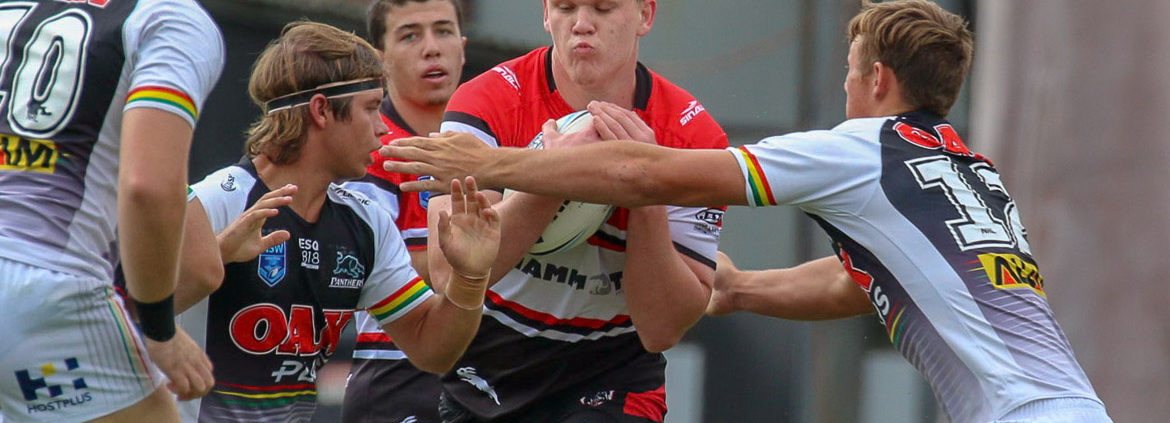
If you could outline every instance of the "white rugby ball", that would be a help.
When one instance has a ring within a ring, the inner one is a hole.
[[[614,206],[573,201],[565,201],[537,241],[528,252],[532,255],[546,255],[553,254],[573,248],[587,240],[610,216]],[[592,129],[593,116],[587,111],[577,111],[557,119],[558,132],[565,134]],[[528,148],[543,149],[543,133],[540,133],[529,143]],[[513,191],[505,188],[504,197],[508,197]]]

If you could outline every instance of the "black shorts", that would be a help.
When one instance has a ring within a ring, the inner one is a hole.
[[[438,405],[441,388],[439,376],[419,370],[410,364],[408,360],[376,360],[354,359],[344,398],[342,412],[342,423],[439,423]]]
[[[571,390],[565,393],[555,395],[512,415],[501,416],[491,420],[478,418],[458,403],[448,398],[445,393],[441,396],[439,408],[443,423],[494,423],[498,422],[521,423],[662,423],[666,410],[664,386],[654,390],[643,392],[628,392],[614,389],[596,388],[580,390]]]

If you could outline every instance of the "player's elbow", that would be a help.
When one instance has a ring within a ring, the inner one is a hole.
[[[449,357],[438,357],[436,354],[424,357],[408,357],[412,365],[418,369],[429,373],[442,375],[453,368],[460,355],[452,355]]]
[[[183,186],[179,183],[176,188],[169,185],[165,178],[154,178],[144,175],[125,175],[120,179],[118,190],[119,203],[124,203],[130,205],[146,207],[153,207],[168,201],[181,205],[184,198]]]
[[[680,331],[644,331],[638,330],[639,338],[644,349],[651,353],[660,353],[669,349],[676,345],[681,340],[683,333]]]
[[[209,263],[197,271],[190,281],[199,292],[205,295],[209,295],[215,292],[221,287],[225,274],[224,267],[218,263],[213,264]]]

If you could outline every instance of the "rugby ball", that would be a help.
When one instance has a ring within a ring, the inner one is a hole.
[[[560,207],[557,213],[528,253],[536,256],[555,254],[575,247],[587,240],[610,216],[614,206],[573,201],[565,201]],[[558,132],[565,134],[586,130],[593,130],[592,123],[594,117],[587,111],[577,111],[557,119]],[[527,147],[531,149],[544,149],[543,133],[536,135]],[[505,198],[511,194],[512,190],[507,189],[503,192]]]

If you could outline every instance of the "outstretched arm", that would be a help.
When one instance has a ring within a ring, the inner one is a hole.
[[[444,182],[471,174],[485,186],[506,187],[536,194],[581,201],[612,204],[627,207],[662,204],[693,206],[747,204],[744,181],[738,163],[727,150],[677,149],[630,141],[611,141],[564,149],[534,150],[511,148],[488,148],[472,134],[450,132],[434,138],[404,138],[382,148],[381,155],[409,160],[413,162],[386,161],[386,170],[396,172],[434,175],[437,181],[422,181],[403,183],[402,188],[409,191],[444,191]]]
[[[744,271],[737,268],[728,256],[720,252],[718,258],[715,287],[706,313],[713,315],[722,315],[737,311],[747,311],[774,317],[796,320],[823,320],[843,318],[874,312],[866,293],[854,283],[837,258],[832,256],[807,262],[792,268],[757,271]]]
[[[452,270],[434,296],[399,319],[385,324],[383,328],[418,369],[438,374],[447,371],[465,351],[478,329],[481,317],[484,294],[500,240],[500,218],[484,194],[477,191],[474,179],[468,177],[463,185],[457,180],[452,182],[451,213],[440,213],[438,226],[439,234],[439,249],[451,265]]]

